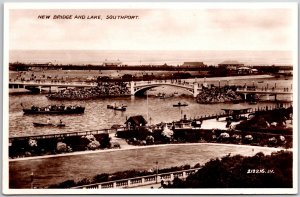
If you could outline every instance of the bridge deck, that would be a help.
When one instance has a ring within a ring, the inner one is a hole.
[[[293,92],[291,91],[275,90],[238,90],[235,92],[240,93],[256,94],[293,94]]]
[[[59,83],[52,82],[48,82],[44,83],[40,82],[9,82],[9,85],[15,85],[32,86],[36,86],[49,87],[53,86],[58,87],[95,87],[98,85],[95,83],[65,83],[57,82]]]

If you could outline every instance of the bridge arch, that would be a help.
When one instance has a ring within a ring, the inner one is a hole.
[[[155,84],[151,84],[139,85],[134,85],[133,89],[131,86],[131,95],[144,95],[145,92],[150,89],[161,86],[170,86],[179,88],[187,90],[187,92],[188,92],[195,97],[195,92],[195,88],[191,87],[188,87],[183,85],[168,83],[159,83]],[[196,92],[197,95],[199,93],[197,92]],[[133,85],[132,83],[131,85]]]

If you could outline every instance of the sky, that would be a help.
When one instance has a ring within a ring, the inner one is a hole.
[[[220,8],[206,9],[201,8],[183,9],[178,8],[176,9],[11,9],[9,12],[9,49],[12,50],[293,50],[295,41],[295,26],[297,22],[295,18],[296,14],[294,9],[284,8],[272,8],[268,9],[264,8],[257,9],[251,8],[228,8],[224,9]],[[136,19],[105,19],[109,15],[118,16],[130,15],[139,17]],[[53,19],[54,15],[72,15],[72,19]],[[51,19],[39,19],[38,15],[49,15]],[[90,16],[98,16],[101,15],[101,19],[87,19]],[[75,15],[84,15],[85,19],[75,19]]]

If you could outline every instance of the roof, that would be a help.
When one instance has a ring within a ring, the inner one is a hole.
[[[183,66],[195,67],[199,67],[204,66],[204,63],[202,62],[185,62],[184,61]]]
[[[125,123],[125,124],[129,122],[133,122],[137,125],[142,124],[140,123],[144,124],[148,123],[147,122],[142,115],[136,115],[138,116],[133,116],[129,117]]]
[[[203,64],[203,62],[184,62],[184,64]]]
[[[241,70],[249,70],[251,68],[245,67],[241,67],[237,69]]]
[[[242,63],[237,61],[231,60],[227,60],[222,62],[218,65],[240,65],[244,63]]]
[[[107,59],[102,63],[105,64],[120,64],[123,63],[119,60],[107,60]]]

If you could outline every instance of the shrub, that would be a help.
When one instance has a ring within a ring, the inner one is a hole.
[[[58,142],[56,148],[57,152],[62,153],[62,152],[66,152],[67,150],[67,145],[66,144],[62,142]]]
[[[293,156],[292,152],[286,151],[280,151],[270,154],[272,155],[265,155],[262,153],[258,153],[254,156],[250,157],[246,157],[238,155],[232,156],[227,155],[221,159],[215,159],[208,162],[197,172],[187,177],[186,181],[173,180],[173,184],[168,187],[174,188],[291,188],[293,185],[292,173],[293,163]],[[264,169],[265,173],[254,173],[252,172],[257,169]],[[269,170],[273,170],[274,173],[270,173]]]
[[[37,141],[33,139],[29,139],[29,142],[28,143],[30,147],[37,147],[38,145],[37,146]]]
[[[91,150],[95,150],[99,148],[100,147],[100,143],[99,142],[95,140],[96,141],[92,141],[86,146]]]

